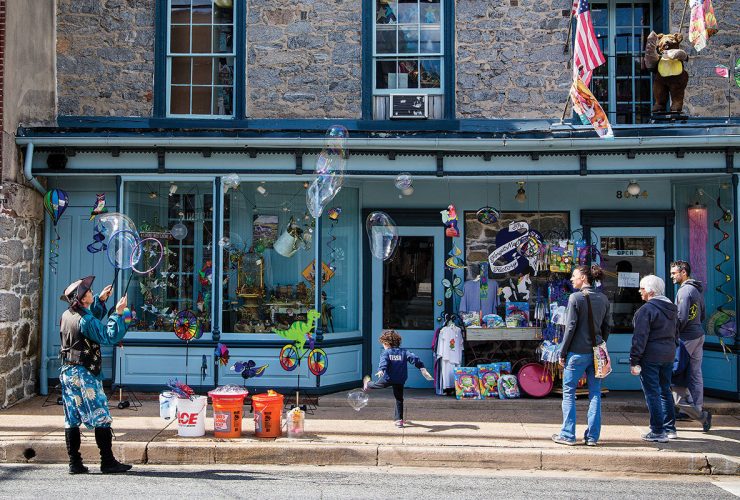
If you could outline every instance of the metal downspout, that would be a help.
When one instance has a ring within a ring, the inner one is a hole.
[[[29,142],[27,145],[26,150],[24,161],[24,167],[23,172],[24,176],[29,183],[40,193],[44,195],[46,191],[36,178],[32,175],[32,162],[33,158],[34,146],[33,142]]]

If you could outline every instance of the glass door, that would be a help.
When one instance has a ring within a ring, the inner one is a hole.
[[[605,381],[608,388],[619,390],[636,390],[640,388],[639,378],[629,374],[629,354],[632,338],[632,321],[635,311],[643,304],[639,292],[639,280],[649,274],[654,274],[665,280],[664,227],[626,228],[593,228],[593,235],[598,238],[596,244],[601,254],[601,263],[605,274],[602,284],[602,291],[608,296],[611,306],[613,327],[608,343],[614,371]],[[671,287],[672,283],[667,283],[666,288]]]
[[[382,347],[377,340],[384,329],[395,329],[403,338],[402,346],[412,351],[419,356],[427,367],[433,367],[433,356],[431,345],[437,318],[443,313],[444,304],[442,280],[444,271],[444,228],[430,227],[402,227],[398,228],[400,238],[394,256],[385,261],[372,258],[372,300],[373,316],[371,337],[372,355],[371,365],[373,372],[377,371],[377,364]],[[432,386],[414,369],[410,369],[406,387],[425,388]]]

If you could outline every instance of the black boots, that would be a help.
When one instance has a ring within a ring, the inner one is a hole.
[[[112,430],[109,428],[97,427],[95,430],[95,437],[97,445],[100,451],[101,461],[100,469],[103,474],[120,473],[130,470],[132,466],[118,462],[114,457],[112,451]]]
[[[69,457],[69,474],[84,474],[89,472],[89,469],[83,465],[82,458],[80,453],[81,437],[79,427],[65,428],[65,436],[66,446]]]

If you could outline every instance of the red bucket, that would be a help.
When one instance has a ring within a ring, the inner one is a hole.
[[[548,373],[543,365],[539,363],[530,363],[523,366],[519,371],[517,376],[518,378],[519,386],[524,393],[535,398],[541,398],[546,396],[553,390],[553,379],[550,373]]]

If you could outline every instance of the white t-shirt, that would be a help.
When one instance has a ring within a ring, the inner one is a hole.
[[[459,366],[462,362],[463,349],[464,349],[461,329],[454,325],[449,325],[441,329],[439,334],[437,346],[437,356],[451,364]]]

